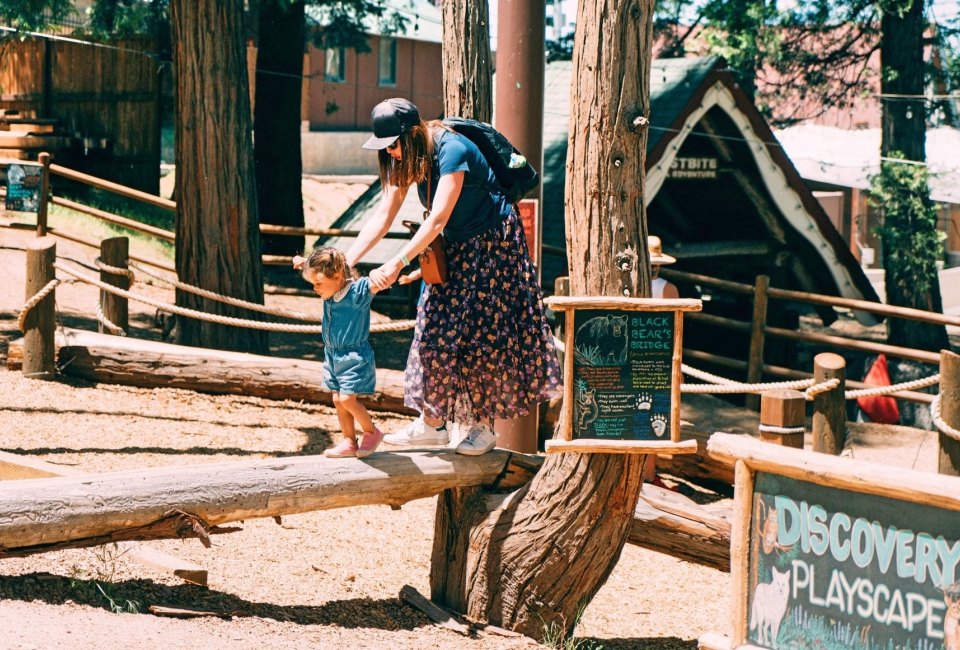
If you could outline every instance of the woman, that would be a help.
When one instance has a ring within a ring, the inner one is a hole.
[[[424,124],[415,105],[404,99],[387,99],[372,110],[373,135],[363,146],[378,151],[383,199],[346,256],[349,264],[356,264],[390,229],[411,184],[416,183],[421,202],[428,209],[423,224],[397,255],[370,273],[371,284],[378,292],[394,284],[403,269],[442,232],[446,238],[448,281],[441,285],[428,285],[418,303],[417,322],[406,369],[404,403],[422,414],[405,429],[384,438],[391,444],[447,444],[447,422],[460,421],[470,425],[467,435],[457,446],[457,453],[480,456],[496,445],[492,419],[524,416],[560,390],[561,374],[542,304],[542,295],[516,210],[497,189],[496,179],[478,148],[471,141],[436,122]]]

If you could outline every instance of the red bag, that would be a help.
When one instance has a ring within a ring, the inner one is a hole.
[[[869,417],[872,422],[888,424],[897,424],[901,421],[896,399],[888,395],[861,397],[857,399],[858,407]],[[885,354],[879,354],[864,379],[864,383],[870,386],[891,386],[891,379],[889,373],[887,360]]]

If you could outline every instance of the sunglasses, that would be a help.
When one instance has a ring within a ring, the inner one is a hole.
[[[401,148],[400,147],[400,142],[399,138],[385,148],[388,151]]]

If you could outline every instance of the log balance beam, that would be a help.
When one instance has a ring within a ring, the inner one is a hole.
[[[529,465],[509,452],[497,450],[478,457],[466,457],[449,450],[425,450],[400,453],[379,453],[365,459],[330,459],[317,455],[178,467],[151,468],[110,473],[0,482],[0,558],[21,556],[65,548],[92,546],[121,541],[197,537],[209,547],[209,535],[235,530],[218,528],[223,524],[257,517],[274,517],[325,509],[381,504],[397,507],[411,500],[434,496],[447,489],[490,485],[510,490],[530,479]]]
[[[362,460],[307,456],[36,479],[0,481],[0,558],[18,557],[67,548],[80,548],[118,542],[195,537],[209,547],[209,535],[237,531],[222,524],[258,517],[275,517],[318,510],[379,504],[396,507],[415,499],[432,497],[447,489],[481,486],[504,491],[514,490],[530,481],[544,459],[500,450],[475,457],[457,455],[450,449],[398,452],[381,452]],[[645,485],[630,528],[627,542],[729,572],[730,526],[724,515],[708,511],[683,496]],[[7,464],[22,471],[10,477],[40,476],[22,472],[23,460]]]

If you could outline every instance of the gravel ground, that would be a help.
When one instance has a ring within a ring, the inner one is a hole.
[[[427,596],[435,499],[423,499],[395,511],[383,505],[338,510],[243,522],[241,532],[215,536],[210,550],[195,540],[153,542],[149,545],[209,569],[209,587],[191,585],[109,548],[62,551],[1,562],[0,567],[0,648],[212,648],[289,650],[294,648],[503,649],[541,647],[532,640],[490,636],[469,639],[437,627],[398,598],[399,588],[408,583]],[[0,369],[0,449],[78,471],[100,472],[319,453],[337,430],[335,412],[322,406],[231,396],[212,396],[171,389],[139,389],[62,379],[50,382],[33,381]],[[699,634],[726,629],[728,575],[627,545],[611,577],[585,611],[576,632],[583,647],[668,649],[695,648]],[[31,234],[0,228],[0,269],[9,279],[0,290],[0,359],[5,363],[7,343],[17,337],[16,314],[23,303],[24,248]],[[65,325],[91,329],[97,289],[71,283],[57,289],[58,312]],[[190,607],[215,612],[221,616],[174,620],[145,613],[150,605]],[[152,312],[131,305],[135,337],[158,339]],[[284,355],[314,356],[317,342],[279,340]],[[95,253],[60,240],[57,253],[91,261]],[[270,298],[267,304],[302,309],[316,308],[300,298]],[[406,343],[401,337],[382,344],[402,359]],[[402,426],[403,418],[376,415],[386,431]],[[172,292],[138,283],[134,288],[172,300]],[[113,613],[132,604],[141,613]]]

